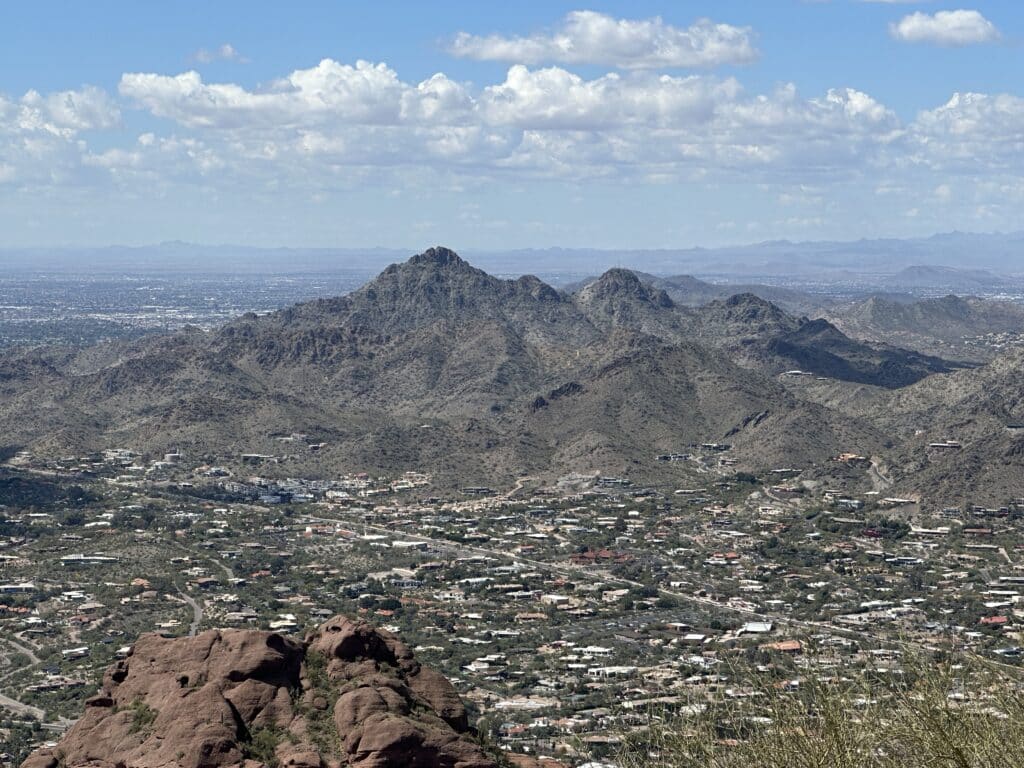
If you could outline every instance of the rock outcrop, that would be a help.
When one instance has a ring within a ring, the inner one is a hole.
[[[421,666],[400,639],[365,622],[335,616],[302,642],[269,632],[242,630],[210,630],[195,637],[167,639],[153,634],[141,636],[129,655],[106,672],[100,691],[87,702],[84,714],[55,748],[35,751],[23,764],[23,768],[213,768],[256,768],[276,766],[283,768],[494,768],[495,764],[472,738],[465,708],[451,684],[438,672]]]

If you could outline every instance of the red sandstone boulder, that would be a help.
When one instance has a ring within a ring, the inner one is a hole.
[[[301,643],[274,633],[243,630],[211,630],[191,638],[140,637],[129,656],[108,669],[100,691],[86,703],[85,713],[54,749],[37,750],[23,764],[23,768],[264,768],[272,763],[285,768],[490,768],[496,766],[469,734],[465,709],[454,689],[440,673],[419,666],[410,649],[393,635],[364,622],[336,616]]]

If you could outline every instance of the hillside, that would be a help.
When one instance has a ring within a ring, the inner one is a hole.
[[[932,354],[959,359],[979,361],[990,359],[1024,331],[1024,307],[1014,303],[951,295],[908,302],[876,296],[860,301],[833,305],[825,315],[846,333],[857,338],[897,345]]]
[[[304,303],[261,317],[246,315],[211,333],[193,329],[77,353],[61,350],[11,353],[0,359],[0,422],[7,452],[22,449],[53,456],[125,446],[152,456],[176,449],[212,463],[236,465],[241,453],[278,454],[277,436],[303,431],[324,448],[292,453],[279,471],[317,477],[345,470],[391,473],[417,468],[431,472],[440,486],[475,484],[511,485],[522,473],[554,478],[574,472],[625,474],[650,481],[671,480],[679,470],[651,461],[657,454],[704,442],[730,442],[740,467],[807,466],[839,451],[872,452],[886,441],[875,423],[796,395],[777,375],[794,368],[839,381],[894,389],[952,369],[945,361],[884,345],[856,342],[826,322],[796,317],[759,298],[744,294],[696,308],[680,307],[664,292],[625,270],[612,270],[571,297],[530,276],[504,281],[475,268],[447,249],[437,247],[384,270],[376,279],[347,296]]]
[[[816,311],[819,307],[830,304],[827,298],[797,290],[771,285],[740,283],[713,283],[688,275],[659,276],[639,271],[618,268],[610,271],[631,273],[646,286],[662,291],[677,305],[697,307],[716,300],[723,300],[737,294],[750,294],[775,304],[788,311],[802,314]],[[578,294],[601,278],[593,277],[565,286],[566,292]]]
[[[904,438],[897,452],[898,475],[904,486],[937,498],[972,498],[984,503],[1002,503],[1021,495],[1024,472],[1024,386],[1020,375],[1024,362],[1024,350],[1005,354],[978,370],[960,372],[936,381],[924,381],[897,392],[889,393],[879,406],[898,426]],[[956,448],[934,449],[930,445],[955,440]]]

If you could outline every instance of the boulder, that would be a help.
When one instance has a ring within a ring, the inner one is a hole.
[[[466,710],[451,684],[438,672],[420,666],[410,649],[396,637],[367,623],[339,616],[329,620],[301,642],[275,633],[249,630],[212,630],[188,638],[166,638],[153,634],[141,636],[126,658],[115,663],[104,676],[100,691],[87,701],[83,715],[54,748],[36,750],[21,766],[27,768],[268,768],[271,764],[287,768],[495,768],[495,762],[482,750],[468,727]]]

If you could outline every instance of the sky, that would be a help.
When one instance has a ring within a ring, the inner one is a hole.
[[[530,247],[679,248],[765,241],[913,237],[954,230],[983,232],[1024,230],[1024,4],[1016,0],[952,3],[930,0],[682,0],[570,3],[548,0],[514,2],[272,2],[226,0],[161,2],[11,0],[0,5],[0,247],[138,245],[173,240],[265,246],[417,248],[436,243],[476,250]]]

